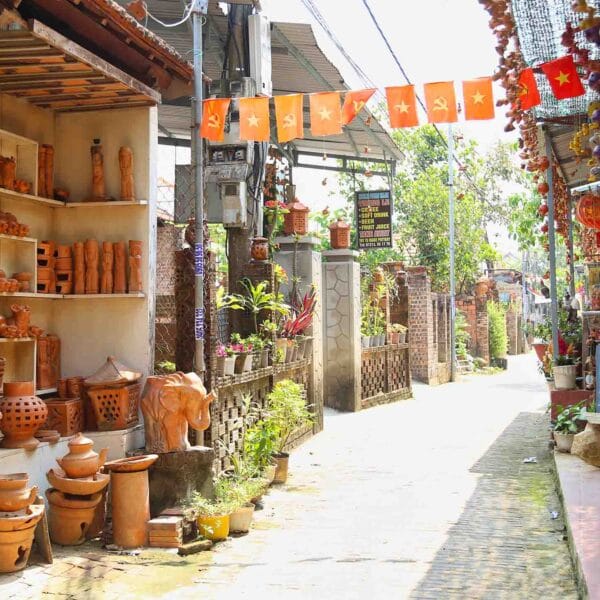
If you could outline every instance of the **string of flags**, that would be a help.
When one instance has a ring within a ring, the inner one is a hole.
[[[312,136],[331,136],[341,134],[343,126],[348,125],[359,114],[376,90],[372,88],[345,92],[342,104],[342,91],[309,93],[310,124]],[[270,138],[270,97],[239,98],[240,137],[241,141],[268,142]],[[304,93],[274,96],[275,117],[278,143],[285,143],[304,136],[303,107]],[[571,54],[540,65],[541,70],[546,77],[554,95],[559,100],[583,95],[585,91]],[[488,120],[496,117],[491,76],[462,81],[462,92],[465,120]],[[453,81],[424,83],[424,93],[428,123],[452,123],[458,121],[458,108]],[[411,84],[386,88],[386,98],[391,128],[414,127],[420,125],[417,110],[415,86]],[[216,142],[223,142],[227,114],[231,103],[231,98],[214,98],[203,101],[203,118],[200,136]],[[519,76],[519,107],[526,111],[542,103],[533,68],[525,68]]]

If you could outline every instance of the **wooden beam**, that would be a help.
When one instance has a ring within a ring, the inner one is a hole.
[[[140,102],[147,102],[147,98],[143,95],[133,94],[130,96],[119,96],[115,95],[107,98],[99,98],[93,97],[85,99],[59,100],[52,99],[35,103],[39,107],[58,110],[68,108],[93,106],[106,105],[111,106],[137,104]]]
[[[71,72],[67,74],[63,73],[23,74],[13,74],[4,76],[0,76],[0,90],[4,91],[4,87],[14,83],[30,84],[31,85],[48,82],[72,81],[83,80],[87,81],[102,80],[106,79],[103,75],[92,70],[85,70],[87,71]]]
[[[60,109],[56,109],[56,112],[66,113],[77,112],[86,112],[100,110],[107,110],[127,108],[132,108],[147,107],[155,105],[147,100],[142,102],[137,102],[124,105],[114,104],[99,104],[92,106],[78,106],[71,108]]]
[[[18,96],[25,95],[29,92],[35,95],[41,92],[52,92],[58,90],[83,87],[98,86],[103,88],[108,85],[113,85],[124,86],[120,83],[115,83],[105,78],[95,80],[86,84],[85,80],[64,80],[59,79],[54,83],[48,85],[43,82],[37,84],[25,83],[19,83],[3,85],[1,78],[0,81],[0,92],[13,94]]]

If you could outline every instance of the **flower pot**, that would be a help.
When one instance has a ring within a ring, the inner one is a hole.
[[[218,541],[225,540],[229,534],[230,526],[230,519],[229,515],[220,515],[218,516],[199,516],[197,519],[197,523],[200,534],[204,537],[212,541]]]
[[[361,344],[362,348],[369,348],[370,346],[370,337],[368,336],[362,336],[361,339]]]
[[[407,331],[403,331],[399,333],[399,339],[398,343],[403,344],[407,343],[406,342]]]
[[[237,356],[234,355],[225,357],[224,364],[224,370],[223,372],[224,376],[232,376],[235,372],[236,357]]]
[[[379,335],[379,345],[381,346],[385,346],[386,344],[386,337],[385,333]]]
[[[261,351],[260,356],[260,368],[267,368],[269,365],[269,349],[266,348]]]
[[[257,370],[261,368],[261,352],[259,351],[257,352],[252,352],[251,355],[252,360],[251,361],[251,370]]]
[[[223,377],[224,375],[225,363],[226,357],[224,356],[217,356],[216,359],[216,371],[217,377]]]
[[[287,342],[287,349],[286,354],[285,363],[289,363],[293,361],[294,360],[295,346],[293,342],[293,341],[288,339]]]
[[[545,353],[546,353],[548,347],[548,343],[535,343],[531,345],[535,351],[538,359],[541,363],[543,361]]]
[[[274,461],[274,463],[266,466],[263,472],[263,476],[268,482],[270,486],[272,484],[275,477],[277,466],[277,465]]]
[[[297,338],[297,349],[296,360],[302,360],[305,358],[305,354],[307,342],[306,338],[303,336],[301,336]]]
[[[272,483],[286,483],[288,475],[289,454],[285,452],[281,452],[273,455],[276,465],[275,475]]]
[[[241,352],[236,354],[235,367],[235,373],[240,374],[252,370],[252,354],[247,352]]]
[[[287,350],[288,344],[288,340],[285,338],[275,338],[275,349],[276,353],[281,353],[281,363],[287,362],[286,361]]]
[[[564,366],[553,366],[554,386],[557,390],[565,390],[574,389],[576,386],[577,365],[566,365]]]
[[[394,345],[399,343],[399,339],[400,333],[396,332],[391,332],[389,335],[390,344]]]
[[[575,434],[569,433],[560,433],[555,431],[553,434],[556,442],[556,447],[559,452],[570,453],[574,438]]]
[[[248,503],[232,512],[229,518],[229,528],[231,532],[244,533],[248,532],[253,518],[254,506],[252,503]]]

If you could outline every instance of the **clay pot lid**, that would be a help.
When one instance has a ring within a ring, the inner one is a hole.
[[[103,490],[108,485],[111,475],[98,472],[91,476],[80,478],[68,478],[62,469],[56,468],[48,471],[46,476],[52,487],[63,493],[78,495],[89,495],[97,493]]]
[[[106,361],[95,373],[84,380],[85,387],[110,386],[132,383],[139,380],[142,374],[133,370],[116,360],[115,357],[109,356]]]
[[[91,439],[87,438],[80,432],[74,436],[68,443],[69,448],[93,447],[93,442]]]
[[[157,454],[136,456],[119,459],[109,462],[104,465],[104,468],[114,472],[123,473],[141,471],[150,467],[158,458]]]
[[[12,474],[0,474],[0,489],[5,490],[13,490],[20,489],[24,488],[27,484],[30,476],[26,473],[14,473]]]
[[[12,382],[4,382],[3,387],[4,397],[18,397],[33,396],[35,392],[35,389],[33,381],[16,381]]]
[[[268,241],[268,239],[264,237],[258,236],[256,236],[252,238],[252,242],[263,243],[269,242]]]

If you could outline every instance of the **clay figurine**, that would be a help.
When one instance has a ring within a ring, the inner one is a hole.
[[[215,399],[212,393],[208,394],[200,378],[194,373],[183,373],[179,372],[171,375],[148,377],[141,402],[141,407],[144,418],[146,446],[146,451],[160,453],[186,450],[190,448],[188,437],[188,426],[199,431],[207,429],[210,424],[210,404]]]
[[[93,139],[94,143],[91,147],[92,169],[92,201],[100,201],[105,200],[106,196],[105,189],[105,184],[102,146],[100,144],[100,139]]]
[[[121,187],[120,200],[125,201],[135,201],[133,173],[133,154],[131,148],[123,146],[119,150],[119,162],[121,177]]]
[[[47,197],[46,174],[46,146],[41,144],[38,148],[38,184],[37,195],[41,197]]]
[[[142,292],[142,278],[141,251],[142,241],[129,240],[129,286],[128,291],[131,293]]]
[[[113,291],[113,276],[114,260],[113,243],[104,241],[102,245],[103,249],[102,260],[102,270],[101,287],[100,292],[103,294],[111,294]]]
[[[45,196],[50,198],[53,194],[54,184],[54,149],[52,145],[45,144],[45,189]]]
[[[125,242],[121,241],[114,244],[114,293],[126,293],[127,290],[126,285],[126,260],[127,262]]]
[[[85,269],[84,248],[84,244],[81,242],[74,242],[73,247],[74,280],[74,294],[85,294]]]
[[[10,308],[13,315],[11,318],[7,319],[7,325],[14,325],[17,329],[17,337],[27,337],[29,332],[30,318],[30,314],[31,310],[29,306],[23,305],[13,304]]]
[[[99,290],[99,254],[98,241],[94,239],[89,239],[85,241],[84,249],[85,253],[85,294],[97,294]]]
[[[39,337],[37,341],[37,355],[36,360],[37,364],[36,375],[37,381],[36,381],[38,389],[56,388],[60,374],[60,339],[54,335],[46,335],[48,336]]]

